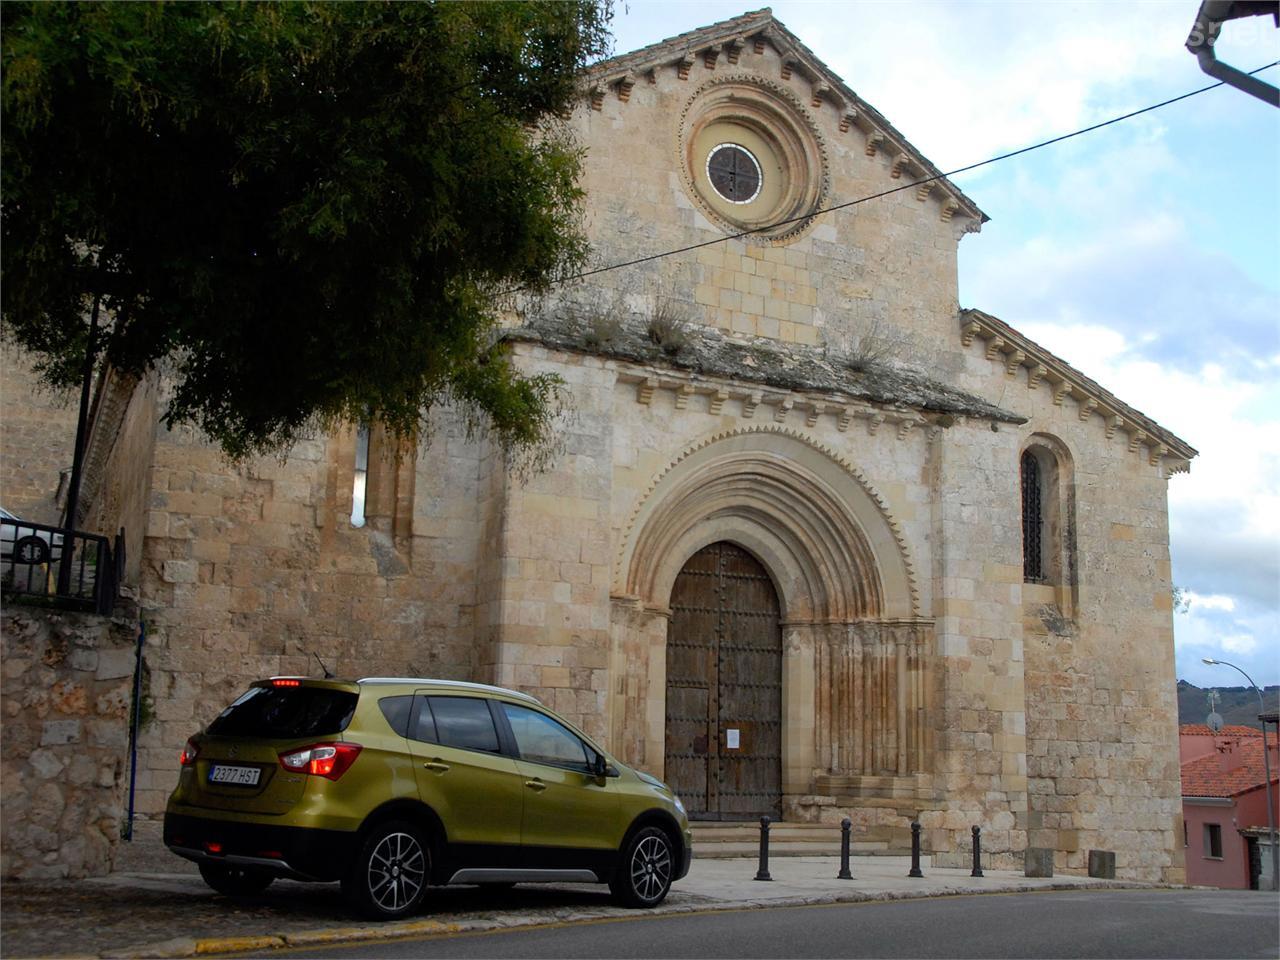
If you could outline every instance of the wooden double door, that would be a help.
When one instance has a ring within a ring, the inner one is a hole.
[[[719,541],[702,549],[687,561],[673,586],[667,648],[665,776],[694,819],[739,820],[765,815],[779,816],[781,802],[781,625],[779,600],[770,575],[753,555],[734,544]]]

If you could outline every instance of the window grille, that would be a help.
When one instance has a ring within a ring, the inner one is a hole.
[[[1043,581],[1044,575],[1042,540],[1043,516],[1042,509],[1042,486],[1039,463],[1034,454],[1028,451],[1023,454],[1021,461],[1022,512],[1024,579],[1031,581]]]

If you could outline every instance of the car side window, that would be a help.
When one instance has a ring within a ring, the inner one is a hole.
[[[521,758],[528,761],[566,767],[585,772],[590,770],[590,759],[583,741],[566,728],[546,715],[514,704],[502,703],[502,707],[508,720]]]
[[[409,727],[413,697],[408,695],[383,697],[378,702],[382,713],[392,729],[402,737],[409,737]]]
[[[432,696],[428,698],[436,729],[435,741],[442,745],[456,748],[497,753],[501,751],[496,728],[486,700],[468,697]]]

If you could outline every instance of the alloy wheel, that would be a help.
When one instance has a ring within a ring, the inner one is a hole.
[[[376,906],[386,913],[393,914],[401,911],[418,897],[426,881],[426,858],[420,842],[410,834],[402,832],[389,832],[370,851],[367,869],[367,884],[370,897]]]
[[[671,882],[672,864],[669,846],[661,836],[651,835],[643,838],[636,846],[631,859],[630,869],[632,885],[641,900],[650,901],[661,897]]]

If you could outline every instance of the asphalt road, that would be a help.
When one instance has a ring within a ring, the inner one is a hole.
[[[810,957],[965,958],[1280,958],[1280,900],[1274,893],[1241,891],[1099,891],[957,897],[679,915],[356,945],[320,950],[279,950],[271,956],[331,958],[647,958],[805,958]]]

